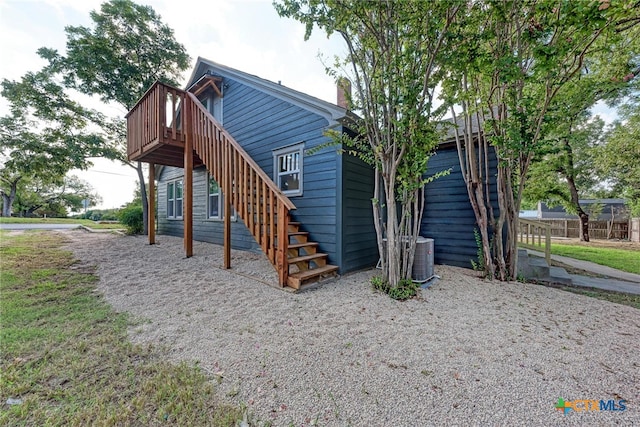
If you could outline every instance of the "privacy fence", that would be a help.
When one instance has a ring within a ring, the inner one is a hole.
[[[599,239],[617,239],[626,240],[630,238],[630,220],[621,220],[619,221],[589,221],[589,232],[590,238]],[[537,221],[551,225],[551,237],[579,238],[581,228],[579,219],[538,219]]]

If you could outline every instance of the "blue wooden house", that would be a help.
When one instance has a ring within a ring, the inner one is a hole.
[[[150,163],[150,213],[155,211],[153,200],[157,190],[157,229],[160,234],[184,236],[186,256],[192,256],[192,239],[225,245],[224,266],[230,268],[230,248],[264,252],[278,272],[280,285],[298,288],[305,283],[336,272],[341,274],[375,265],[378,257],[371,204],[374,189],[372,168],[355,157],[339,154],[336,146],[327,146],[326,130],[348,131],[355,117],[342,105],[336,105],[229,67],[199,57],[185,91],[156,82],[127,115],[129,159]],[[475,219],[467,198],[465,185],[460,176],[455,146],[444,144],[429,164],[433,171],[452,168],[452,174],[427,186],[422,235],[436,238],[436,262],[469,267],[477,249],[473,237]],[[150,244],[155,242],[154,219],[150,214]]]

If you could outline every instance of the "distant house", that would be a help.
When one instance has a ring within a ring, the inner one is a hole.
[[[581,199],[579,202],[583,210],[590,216],[590,220],[599,220],[606,221],[611,220],[612,214],[612,209],[616,219],[628,219],[628,211],[625,204],[625,199],[615,198],[607,198],[605,199]],[[578,219],[577,215],[566,212],[562,206],[549,207],[543,202],[539,202],[536,213],[536,219]]]
[[[355,157],[338,154],[339,147],[325,145],[329,140],[325,133],[329,128],[348,133],[355,117],[344,105],[335,105],[275,83],[199,57],[185,91],[156,83],[128,114],[128,158],[152,164],[151,184],[157,180],[157,229],[160,234],[184,236],[188,257],[190,239],[216,243],[239,249],[265,252],[278,272],[281,284],[296,287],[320,276],[337,272],[342,274],[375,265],[379,258],[371,208],[374,186],[372,168]],[[474,237],[475,219],[460,172],[455,144],[450,140],[444,142],[429,164],[428,174],[451,168],[451,174],[428,185],[421,235],[435,239],[435,262],[469,267],[478,254]],[[338,100],[343,95],[338,88]],[[156,238],[150,233],[151,243]]]

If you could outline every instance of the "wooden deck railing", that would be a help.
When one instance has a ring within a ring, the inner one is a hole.
[[[206,166],[209,172],[222,188],[223,195],[241,218],[278,272],[280,285],[284,287],[287,283],[288,271],[288,231],[289,211],[295,209],[295,205],[281,192],[275,184],[234,139],[204,107],[193,94],[187,93],[184,99],[185,110],[189,112],[186,127],[194,150]]]
[[[184,136],[180,125],[179,114],[185,98],[185,92],[179,89],[161,83],[157,81],[134,106],[126,116],[127,122],[127,152],[128,158],[144,153],[157,144],[162,143],[184,143]]]
[[[534,249],[538,249],[544,252],[546,261],[550,266],[551,256],[551,251],[550,247],[551,237],[551,226],[545,223],[524,219],[519,219],[519,229],[518,242],[522,246]]]

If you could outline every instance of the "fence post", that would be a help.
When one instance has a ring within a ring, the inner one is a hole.
[[[545,229],[545,258],[547,262],[547,265],[551,266],[551,251],[550,247],[551,241],[551,227],[552,226],[548,225]]]

